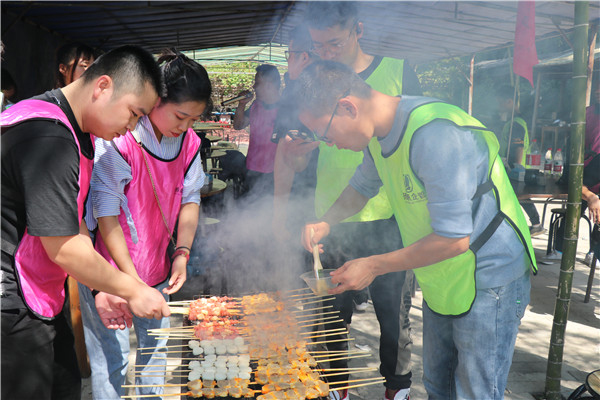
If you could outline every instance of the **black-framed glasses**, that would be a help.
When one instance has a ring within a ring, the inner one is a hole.
[[[284,51],[284,54],[286,61],[289,61],[290,55],[293,53],[303,53],[306,51],[296,51],[286,50],[288,51]]]
[[[326,143],[332,143],[331,139],[328,139],[327,136],[329,130],[335,115],[339,106],[339,100],[340,100],[349,95],[351,91],[349,88],[338,100],[334,108],[331,116],[328,123],[322,136],[317,135],[316,132],[313,131],[315,138]]]
[[[356,32],[356,27],[357,21],[352,26],[348,35],[345,39],[340,41],[336,43],[325,43],[313,42],[313,46],[312,49],[314,52],[322,54],[326,49],[333,53],[337,53],[347,45],[351,38],[353,33]]]

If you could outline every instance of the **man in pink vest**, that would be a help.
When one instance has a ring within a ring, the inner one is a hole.
[[[62,312],[65,299],[64,285],[68,274],[93,289],[123,297],[124,303],[108,303],[104,292],[96,297],[96,305],[108,328],[123,327],[131,321],[127,304],[134,315],[157,319],[170,314],[162,295],[156,290],[115,269],[94,249],[83,220],[85,199],[88,192],[94,152],[91,134],[109,140],[124,134],[135,126],[139,117],[148,113],[153,107],[162,88],[161,76],[157,64],[148,52],[133,46],[123,46],[100,57],[80,79],[61,89],[56,89],[17,104],[1,114],[2,136],[2,191],[1,326],[2,364],[1,399],[70,399],[80,397],[79,378],[74,350],[69,354],[54,354],[54,341],[73,339]],[[65,386],[62,378],[75,382],[67,392],[58,392],[57,387]]]

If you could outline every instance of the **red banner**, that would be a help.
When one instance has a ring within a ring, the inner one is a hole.
[[[527,79],[533,87],[533,66],[539,63],[537,55],[535,40],[535,1],[519,1],[518,5],[516,26],[515,33],[514,48],[513,69],[514,73]]]

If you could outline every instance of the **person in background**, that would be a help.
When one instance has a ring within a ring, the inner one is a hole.
[[[200,139],[192,129],[192,125],[201,118],[209,104],[212,90],[208,74],[204,68],[181,53],[167,50],[160,55],[161,70],[166,90],[148,116],[143,116],[133,130],[112,141],[96,139],[96,152],[90,190],[94,216],[87,216],[88,227],[93,228],[97,219],[96,250],[112,264],[138,281],[144,282],[162,292],[166,299],[181,288],[186,279],[186,267],[198,222],[201,187],[204,183],[204,173],[199,155]],[[113,331],[104,327],[95,309],[93,294],[80,287],[86,343],[92,370],[92,391],[95,399],[118,399],[125,394],[123,387],[127,373],[129,347],[129,330]],[[150,336],[148,330],[169,328],[169,317],[159,320],[135,317],[133,322],[139,348],[155,348],[136,356],[137,373],[152,374],[147,371],[165,367],[164,351],[167,340]],[[151,377],[137,376],[136,385],[151,385],[135,389],[138,394],[163,394],[164,377]],[[169,260],[167,249],[171,243],[176,249]],[[177,221],[177,235],[173,234]]]
[[[367,286],[377,277],[393,271],[413,269],[423,294],[423,382],[429,398],[498,399],[503,397],[519,325],[529,301],[530,269],[537,270],[527,223],[498,154],[498,142],[493,132],[459,108],[435,99],[409,96],[393,97],[374,90],[347,66],[329,61],[317,61],[305,69],[300,77],[300,120],[319,137],[338,147],[365,153],[364,160],[337,201],[317,222],[306,225],[303,232],[303,246],[310,250],[329,234],[330,228],[358,210],[384,186],[394,211],[405,247],[394,251],[348,261],[332,274],[332,282],[340,285],[328,292],[332,294]]]
[[[276,67],[272,65],[264,64],[256,68],[255,82],[253,86],[256,99],[246,111],[246,105],[252,100],[253,96],[247,97],[239,101],[234,117],[233,127],[237,130],[250,126],[250,140],[246,160],[246,165],[248,170],[247,179],[249,190],[254,192],[261,197],[273,192],[273,172],[276,149],[276,145],[271,142],[280,94],[281,77]],[[239,95],[249,94],[249,91],[243,91]]]
[[[87,286],[106,293],[97,295],[95,303],[105,325],[113,330],[132,324],[130,311],[138,317],[159,318],[170,315],[169,309],[162,295],[156,290],[126,274],[117,270],[95,251],[83,219],[94,155],[92,135],[108,140],[124,134],[128,128],[133,128],[139,117],[150,112],[162,90],[160,71],[151,54],[136,46],[123,46],[107,53],[96,61],[80,79],[61,89],[56,89],[16,104],[1,114],[2,133],[1,226],[2,235],[1,280],[1,399],[79,399],[81,383],[71,385],[68,393],[55,391],[61,383],[54,380],[54,369],[66,369],[79,372],[72,344],[70,354],[55,354],[53,344],[61,335],[70,333],[63,313],[65,279],[70,275]],[[118,301],[109,301],[107,293],[121,297]]]
[[[321,59],[337,61],[349,66],[370,86],[393,96],[404,94],[421,94],[420,84],[412,68],[406,60],[371,55],[364,52],[359,42],[364,32],[363,24],[359,19],[357,2],[310,2],[307,7],[306,20],[313,45],[313,50]],[[409,313],[411,305],[412,272],[398,271],[377,278],[369,289],[380,327],[380,373],[386,378],[384,398],[391,400],[406,400],[409,395],[411,380],[411,346]],[[386,194],[383,190],[359,211],[337,226],[323,244],[326,251],[322,261],[325,266],[341,265],[348,260],[392,251],[402,247],[402,241]],[[315,214],[320,218],[341,194],[357,167],[362,161],[363,155],[322,142],[319,147],[315,196]],[[343,323],[326,324],[326,329],[339,328],[351,323],[354,302],[358,309],[366,309],[368,294],[365,290],[336,296],[333,307],[340,311]],[[347,350],[347,342],[328,343],[329,350]],[[347,391],[331,391],[331,399],[348,399]],[[347,359],[332,363],[332,367],[347,368]]]
[[[591,102],[590,106],[586,108],[585,148],[586,160],[588,160],[596,154],[600,154],[600,87],[598,73],[595,73],[592,83],[592,89]]]
[[[11,100],[12,100],[16,93],[17,88],[16,83],[13,78],[11,74],[4,67],[1,70],[1,78],[0,76],[1,84],[2,97],[1,112],[8,108],[14,104]]]
[[[286,53],[289,80],[282,94],[274,130],[274,137],[272,141],[277,144],[274,168],[274,206],[272,227],[275,239],[281,243],[285,243],[290,240],[292,233],[299,235],[302,227],[306,221],[314,219],[314,193],[316,182],[316,167],[318,155],[318,150],[314,151],[320,143],[314,140],[309,130],[301,124],[298,118],[298,107],[295,96],[296,80],[304,68],[319,57],[312,51],[312,43],[310,35],[305,25],[300,25],[291,31],[289,44]]]
[[[500,148],[499,152],[500,156],[506,158],[509,147],[508,141],[510,135],[510,147],[508,164],[511,169],[520,166],[524,170],[526,167],[526,155],[529,151],[530,145],[530,141],[527,124],[520,113],[518,105],[514,101],[514,89],[510,86],[506,85],[501,87],[497,91],[496,96],[498,104],[498,109],[502,120],[506,121],[499,136]],[[530,235],[535,236],[543,233],[544,229],[540,220],[540,217],[534,203],[526,202],[520,202],[521,206],[529,218],[531,224],[530,229]],[[511,116],[512,118],[512,133],[511,130]]]
[[[56,51],[55,68],[55,88],[61,88],[77,80],[94,61],[96,57],[92,48],[86,45],[79,43],[69,43],[62,46]]]

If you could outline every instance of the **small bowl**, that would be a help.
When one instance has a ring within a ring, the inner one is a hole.
[[[335,269],[324,269],[319,271],[319,278],[316,278],[314,271],[310,271],[305,273],[301,275],[301,277],[311,289],[315,295],[320,296],[325,296],[329,294],[328,290],[336,287],[337,285],[332,283],[330,274]]]

